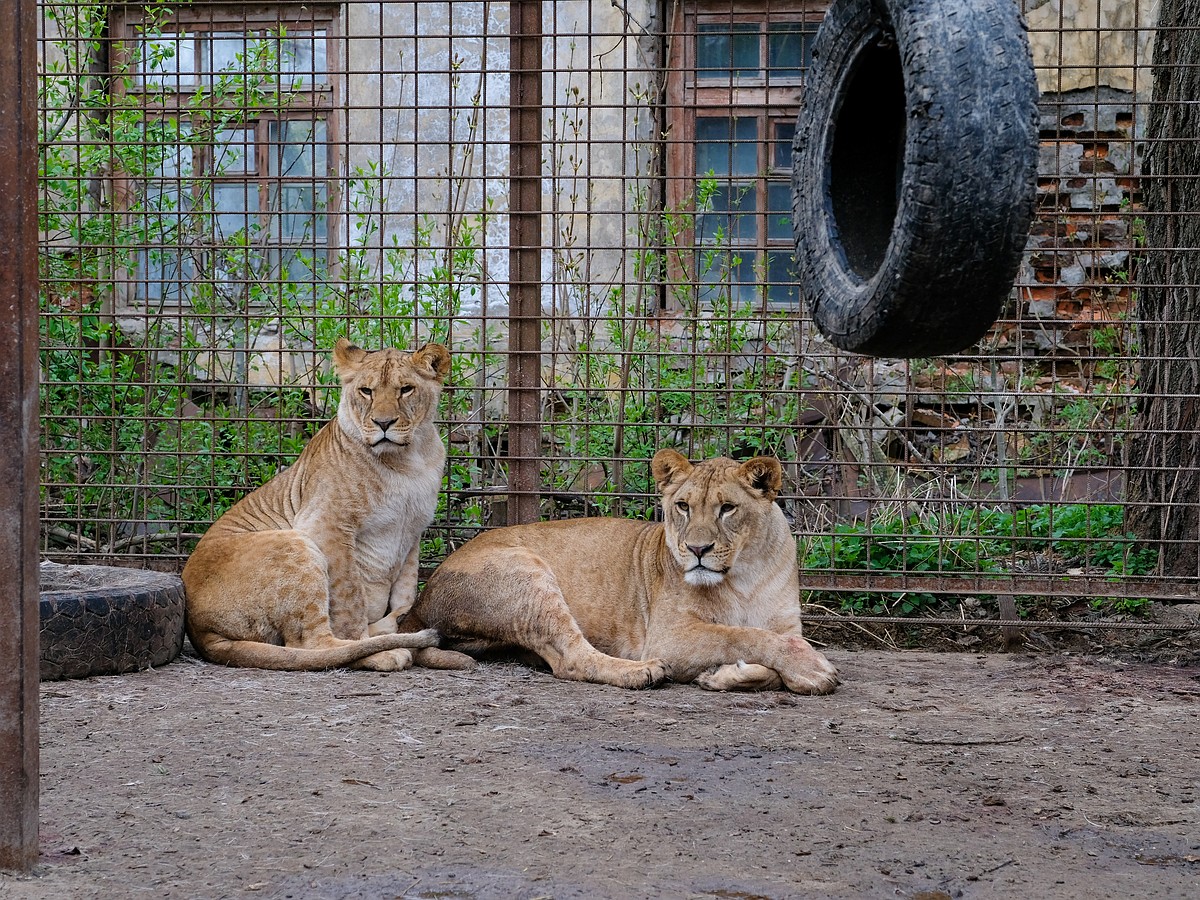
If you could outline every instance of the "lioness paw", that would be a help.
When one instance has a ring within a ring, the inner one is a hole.
[[[646,682],[645,687],[654,687],[659,685],[670,678],[670,671],[669,667],[665,661],[660,659],[653,659],[646,662]]]
[[[777,690],[784,684],[778,673],[768,667],[756,664],[748,664],[740,660],[735,664],[717,666],[696,677],[695,682],[704,689],[718,691],[743,690]]]
[[[812,667],[805,669],[794,667],[780,673],[786,687],[792,692],[809,695],[819,695],[832,693],[840,683],[837,670],[828,660],[818,654],[818,661]]]
[[[657,686],[670,679],[669,666],[662,659],[653,659],[639,662],[613,659],[607,673],[602,677],[590,679],[630,689],[643,689]]]

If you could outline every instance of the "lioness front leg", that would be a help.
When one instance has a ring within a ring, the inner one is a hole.
[[[774,670],[788,690],[803,694],[823,694],[832,692],[839,683],[836,669],[823,654],[816,650],[801,636],[794,634],[783,635],[763,629],[715,624],[694,620],[683,623],[651,623],[645,652],[665,658],[671,668],[673,680],[686,682],[696,680],[708,670],[722,671],[719,667],[736,665],[737,661]],[[729,681],[731,673],[727,668],[721,678]]]

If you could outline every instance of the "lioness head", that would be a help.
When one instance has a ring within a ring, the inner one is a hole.
[[[768,536],[771,528],[783,521],[782,513],[773,502],[782,485],[782,467],[776,458],[760,456],[741,463],[724,457],[713,458],[694,465],[675,450],[660,450],[652,460],[652,472],[661,494],[667,543],[671,553],[683,570],[685,581],[694,586],[713,586],[721,583],[736,564],[740,554],[749,547],[754,547]]]
[[[411,353],[389,348],[371,352],[365,351],[341,337],[333,349],[334,366],[343,387],[337,417],[342,430],[352,438],[359,438],[379,456],[409,445],[416,428],[432,419],[435,413],[443,382],[450,369],[450,354],[443,345],[431,343]]]

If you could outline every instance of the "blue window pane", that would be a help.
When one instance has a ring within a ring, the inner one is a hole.
[[[148,249],[139,252],[137,269],[138,293],[140,298],[153,303],[176,304],[186,299],[189,285],[196,273],[191,257],[175,250],[163,249]]]
[[[184,34],[155,36],[139,40],[136,52],[136,83],[143,86],[153,85],[174,91],[196,83],[195,62],[195,43],[191,36]]]
[[[773,128],[773,140],[771,152],[773,168],[791,171],[792,167],[792,148],[795,131],[795,122],[775,122]]]
[[[258,187],[254,184],[249,182],[215,183],[212,188],[214,215],[215,240],[222,241],[232,238],[240,233],[248,238],[252,228],[257,225],[258,199]]]
[[[744,242],[754,242],[757,235],[755,216],[757,209],[757,199],[753,183],[723,182],[709,199],[709,209],[700,213],[697,231],[699,239],[703,243]]]
[[[214,135],[212,174],[226,176],[252,173],[256,170],[254,129],[250,128],[219,129]]]
[[[725,23],[721,24],[702,24],[698,26],[696,53],[697,77],[703,79],[761,78],[761,64],[758,25],[753,23]]]
[[[796,265],[793,252],[769,251],[767,255],[767,300],[771,303],[793,305],[798,305],[800,301]]]
[[[789,183],[783,182],[769,182],[767,186],[768,205],[767,216],[767,240],[790,240],[793,236],[793,232],[791,216],[791,187]]]
[[[274,192],[272,209],[276,214],[276,237],[284,243],[325,242],[327,238],[325,188],[323,184],[288,184],[280,187]]]
[[[753,250],[743,253],[712,250],[698,252],[698,296],[701,302],[710,304],[726,301],[733,305],[753,304],[756,300],[755,261]]]
[[[269,139],[272,145],[269,170],[271,176],[294,178],[313,177],[324,178],[327,172],[326,153],[326,123],[322,120],[284,120],[270,123]]]
[[[816,26],[800,22],[781,22],[768,24],[768,61],[769,79],[774,80],[798,80],[802,78],[804,70],[811,66],[811,51],[816,32]]]
[[[248,46],[254,37],[238,32],[214,32],[206,43],[206,50],[204,62],[206,81],[212,81],[212,76],[219,73],[236,74],[245,74],[248,69]]]
[[[289,34],[279,41],[278,54],[281,81],[292,90],[299,90],[315,85],[328,85],[327,70],[326,32],[322,30],[310,34]]]
[[[701,176],[710,172],[716,175],[752,175],[757,173],[757,119],[750,117],[697,117],[696,122],[696,172]]]

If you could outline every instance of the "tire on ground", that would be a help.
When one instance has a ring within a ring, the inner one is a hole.
[[[47,562],[40,566],[40,679],[55,680],[105,674],[121,674],[167,664],[181,652],[184,636],[184,596],[182,582],[177,575],[122,567],[61,565]]]
[[[1035,206],[1038,145],[1038,91],[1024,24],[1013,0],[833,0],[816,38],[793,146],[793,214],[800,287],[819,329],[836,347],[869,355],[903,357],[940,355],[960,351],[979,339],[997,318],[1017,273]]]

